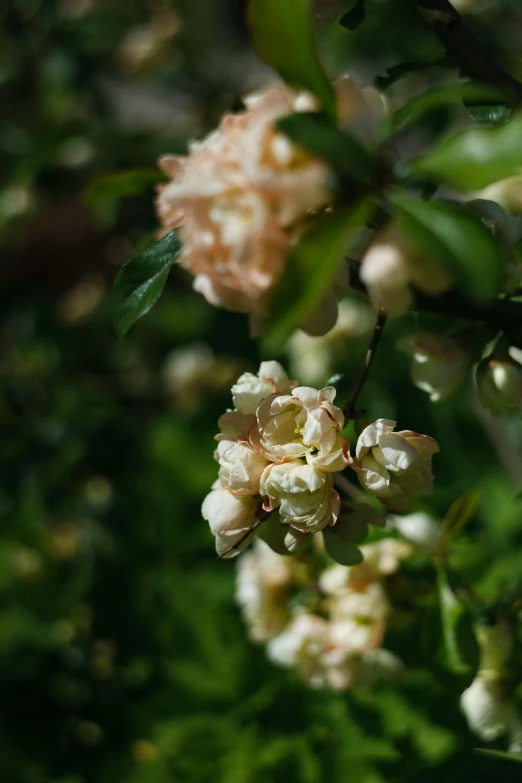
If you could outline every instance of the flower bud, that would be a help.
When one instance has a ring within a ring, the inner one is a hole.
[[[459,345],[455,340],[435,333],[426,332],[418,335],[401,339],[397,344],[397,349],[413,358],[411,372],[414,385],[429,394],[431,402],[437,402],[450,396],[458,387],[466,375],[471,364],[471,357]]]
[[[213,485],[212,490],[206,497],[202,505],[202,516],[209,524],[212,532],[216,538],[216,549],[219,556],[228,548],[236,544],[255,523],[255,514],[259,504],[258,499],[251,497],[236,497],[222,487],[221,482],[217,481]],[[236,555],[250,543],[251,537],[247,537],[238,549],[230,552],[227,556],[232,558]]]
[[[365,428],[359,437],[356,449],[356,459],[352,465],[363,487],[376,496],[386,505],[395,510],[406,510],[409,506],[413,495],[426,495],[431,493],[433,488],[433,477],[431,469],[431,459],[434,453],[439,452],[439,446],[433,438],[410,431],[393,432],[396,422],[385,419],[380,419]]]
[[[486,359],[478,364],[476,374],[478,396],[482,406],[495,415],[507,412],[522,410],[522,366],[509,356],[505,357]]]

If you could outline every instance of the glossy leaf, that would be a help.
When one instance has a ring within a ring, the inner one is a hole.
[[[331,163],[334,168],[341,173],[367,183],[371,180],[372,170],[372,161],[369,154],[356,138],[342,131],[333,124],[326,115],[315,112],[293,114],[283,118],[277,122],[277,127],[297,144],[313,154]]]
[[[487,128],[465,131],[450,139],[429,154],[415,161],[413,169],[416,174],[432,178],[437,181],[465,191],[479,190],[496,181],[522,172],[522,113],[518,113],[505,125],[495,128]]]
[[[114,284],[113,293],[113,320],[118,338],[121,339],[136,320],[148,312],[158,299],[163,289],[170,270],[175,261],[180,249],[180,245],[175,231],[171,231],[154,245],[144,252],[130,258],[119,271]]]
[[[471,214],[455,202],[441,201],[427,202],[397,194],[390,198],[398,208],[398,214],[401,225],[411,240],[420,250],[443,266],[467,297],[477,300],[486,300],[497,295],[504,261],[504,252],[502,248],[479,218]]]
[[[93,204],[100,201],[134,196],[150,190],[157,184],[165,180],[165,176],[158,170],[152,169],[138,169],[113,173],[101,176],[89,184],[85,191],[84,196],[87,203]]]
[[[341,207],[332,214],[327,214],[316,220],[289,254],[283,274],[273,297],[268,329],[263,340],[263,346],[267,355],[279,352],[292,331],[301,324],[313,313],[328,291],[338,267],[350,235],[359,227],[365,223],[369,213],[369,207],[365,201],[354,206]]]
[[[310,92],[316,96],[329,116],[335,119],[336,109],[335,93],[317,54],[314,43],[309,0],[250,0],[248,16],[254,45],[265,62],[276,70],[286,82]]]

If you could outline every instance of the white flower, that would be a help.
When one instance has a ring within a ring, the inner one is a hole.
[[[269,641],[267,645],[267,653],[270,660],[280,666],[289,667],[296,666],[300,669],[311,673],[317,666],[318,660],[321,654],[325,649],[328,637],[328,622],[324,618],[308,613],[300,613],[292,620],[282,633]]]
[[[470,686],[462,693],[460,701],[461,709],[467,720],[470,730],[486,741],[492,741],[509,731],[516,718],[516,712],[514,706],[507,700],[500,698],[495,682],[487,680],[479,675],[475,678]]]
[[[280,556],[273,552],[268,545],[256,538],[253,549],[243,554],[237,561],[236,598],[249,629],[249,637],[256,642],[265,642],[282,631],[290,616],[287,598],[285,593],[293,578],[294,562],[291,558]]]
[[[347,590],[338,594],[332,601],[330,609],[331,630],[330,637],[334,645],[356,652],[360,652],[380,646],[384,635],[389,606],[383,587],[377,581],[367,585],[363,591]]]
[[[259,371],[257,375],[248,372],[243,374],[232,387],[232,396],[235,408],[243,414],[255,414],[259,403],[265,398],[276,392],[282,392],[290,389],[292,385],[283,367],[276,361],[261,362]]]
[[[412,546],[406,542],[390,537],[384,538],[361,547],[364,559],[364,566],[371,569],[380,576],[387,576],[395,572],[399,569],[401,561],[412,554]]]
[[[224,487],[237,496],[257,495],[259,491],[259,484],[261,476],[268,463],[264,458],[245,443],[231,440],[220,440],[215,453],[215,458],[220,463],[219,477]]]
[[[339,512],[340,503],[338,494],[333,490],[331,476],[311,467],[301,460],[294,460],[286,463],[268,465],[261,477],[260,492],[265,498],[264,506],[266,510],[279,509],[280,521],[302,531],[313,532],[321,530],[329,524],[334,524]]]
[[[387,524],[398,531],[402,536],[413,544],[431,551],[435,550],[440,541],[442,533],[441,524],[424,512],[415,512],[405,516],[391,515],[387,518]]]
[[[468,372],[471,365],[471,358],[467,352],[462,349],[456,341],[442,335],[427,332],[415,336],[401,339],[397,344],[397,348],[404,353],[412,357],[412,377],[414,385],[428,393],[431,401],[436,402],[447,398],[456,390]]]
[[[216,548],[219,555],[229,548],[237,543],[254,524],[256,511],[259,505],[259,499],[251,497],[236,497],[221,486],[220,482],[216,481],[213,485],[212,490],[206,497],[202,505],[202,516],[209,524],[212,532],[216,538]],[[236,555],[250,543],[252,537],[248,536],[238,549],[230,552],[228,558]]]
[[[344,423],[344,414],[333,403],[336,393],[335,387],[327,387],[319,391],[309,387],[296,387],[289,393],[275,394],[260,402],[257,412],[259,435],[259,444],[268,459],[279,460],[305,458],[310,466],[327,471],[338,471],[343,469],[350,461],[347,441],[338,434]]]
[[[397,315],[405,311],[410,307],[412,299],[411,284],[426,293],[434,295],[442,293],[450,287],[451,281],[446,272],[436,263],[422,255],[413,247],[400,228],[394,222],[390,222],[377,237],[364,256],[360,268],[360,276],[363,283],[367,286],[370,299],[376,308],[382,307],[390,315]]]
[[[356,461],[351,465],[357,473],[362,485],[389,507],[396,510],[406,510],[411,502],[411,496],[417,494],[425,495],[432,493],[433,477],[431,470],[431,459],[433,454],[439,451],[439,446],[433,438],[410,431],[393,432],[396,422],[385,419],[380,419],[364,429],[358,440],[356,450]]]

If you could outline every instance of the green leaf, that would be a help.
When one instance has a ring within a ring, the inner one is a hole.
[[[443,541],[447,542],[458,532],[463,529],[472,517],[476,510],[480,499],[480,492],[470,492],[464,494],[452,503],[445,516],[442,522],[443,534]]]
[[[353,539],[350,526],[343,523],[342,517],[333,526],[329,525],[323,531],[324,542],[325,548],[330,557],[338,563],[345,566],[352,566],[362,562],[363,558],[363,554]]]
[[[354,230],[365,223],[371,210],[367,202],[360,202],[354,206],[341,207],[332,214],[325,215],[317,219],[289,254],[283,274],[272,299],[269,326],[263,341],[263,347],[267,355],[279,352],[292,331],[306,320],[317,307],[328,291],[350,236]]]
[[[476,104],[468,103],[466,108],[474,122],[481,125],[504,125],[511,115],[512,111],[511,107],[505,104]]]
[[[500,103],[503,96],[495,87],[478,83],[467,83],[465,84],[454,84],[430,89],[415,97],[396,112],[392,119],[392,126],[395,131],[402,131],[427,115],[446,107],[464,102],[483,102]]]
[[[158,169],[149,169],[145,168],[107,174],[96,179],[88,185],[84,192],[84,197],[87,203],[94,204],[100,201],[109,200],[138,195],[153,188],[153,186],[165,180],[165,176]]]
[[[420,250],[443,266],[461,289],[465,295],[472,299],[485,301],[496,296],[499,290],[501,274],[505,259],[503,249],[480,219],[455,202],[428,202],[393,193],[389,199],[398,207],[398,217],[404,230],[411,240]]]
[[[464,606],[457,599],[449,585],[446,571],[442,563],[437,563],[437,583],[443,638],[447,664],[450,669],[457,674],[463,674],[468,672],[470,668],[461,655],[458,639],[458,628],[460,620],[465,611]]]
[[[352,136],[343,132],[333,124],[325,114],[314,112],[306,113],[302,112],[290,115],[281,119],[277,123],[277,127],[298,145],[315,155],[329,162],[338,171],[362,182],[369,183],[372,177],[373,163],[368,151]]]
[[[349,8],[342,16],[339,21],[340,25],[352,31],[357,29],[361,25],[365,18],[366,13],[365,10],[365,0],[349,0],[348,4]]]
[[[171,231],[153,246],[144,252],[130,258],[119,271],[114,284],[113,293],[113,320],[117,336],[121,340],[128,330],[136,320],[148,312],[158,299],[163,289],[170,270],[180,250],[180,245],[175,231]]]
[[[314,45],[313,32],[310,9],[308,0],[250,0],[248,16],[254,45],[265,62],[276,70],[286,82],[310,92],[318,98],[327,114],[334,120],[336,115],[336,104],[335,93],[320,61]]]
[[[476,129],[465,131],[450,139],[427,155],[413,162],[413,171],[417,174],[429,177],[463,191],[478,190],[494,182],[522,172],[522,113],[518,113],[505,125],[495,128]]]
[[[476,748],[475,751],[481,755],[488,756],[499,759],[512,761],[518,763],[522,763],[522,753],[518,752],[510,752],[494,750],[480,748]]]

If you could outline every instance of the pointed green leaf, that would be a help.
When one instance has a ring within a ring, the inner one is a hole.
[[[468,672],[470,668],[463,658],[460,649],[458,641],[458,628],[460,620],[465,611],[462,604],[456,597],[449,584],[445,568],[439,563],[437,567],[437,581],[442,630],[447,666],[458,675]]]
[[[154,245],[144,252],[130,258],[119,271],[114,284],[113,293],[113,320],[117,336],[121,340],[128,330],[136,320],[148,312],[158,299],[163,289],[170,270],[180,250],[180,245],[175,231],[171,231]]]
[[[447,141],[438,148],[414,162],[413,169],[416,174],[429,177],[463,191],[476,191],[498,180],[522,173],[522,113],[517,113],[509,122],[499,127],[468,130],[461,133]]]
[[[466,83],[464,84],[452,84],[434,88],[423,92],[413,98],[406,104],[395,112],[391,120],[392,127],[397,131],[401,131],[430,114],[452,105],[459,104],[463,102],[476,103],[480,102],[501,103],[503,95],[495,87],[478,83]]]
[[[391,200],[398,208],[401,225],[413,243],[428,256],[442,265],[468,298],[482,301],[495,297],[498,293],[501,275],[505,260],[503,249],[480,219],[455,202],[441,201],[426,202],[419,199],[412,199],[401,194],[391,195]]]
[[[263,341],[263,347],[267,355],[277,353],[282,347],[292,331],[307,320],[323,299],[329,289],[340,262],[350,235],[367,220],[370,209],[366,201],[353,206],[341,207],[332,214],[327,214],[317,219],[289,254],[282,277],[276,289],[272,300],[269,325]]]
[[[313,37],[313,31],[309,0],[250,0],[248,16],[254,45],[265,62],[279,72],[282,78],[290,84],[308,91],[316,96],[329,116],[335,119],[336,111],[335,93],[316,52]]]
[[[453,502],[444,517],[442,524],[444,540],[446,542],[464,527],[472,517],[476,510],[480,499],[480,492],[470,492],[463,495]]]

